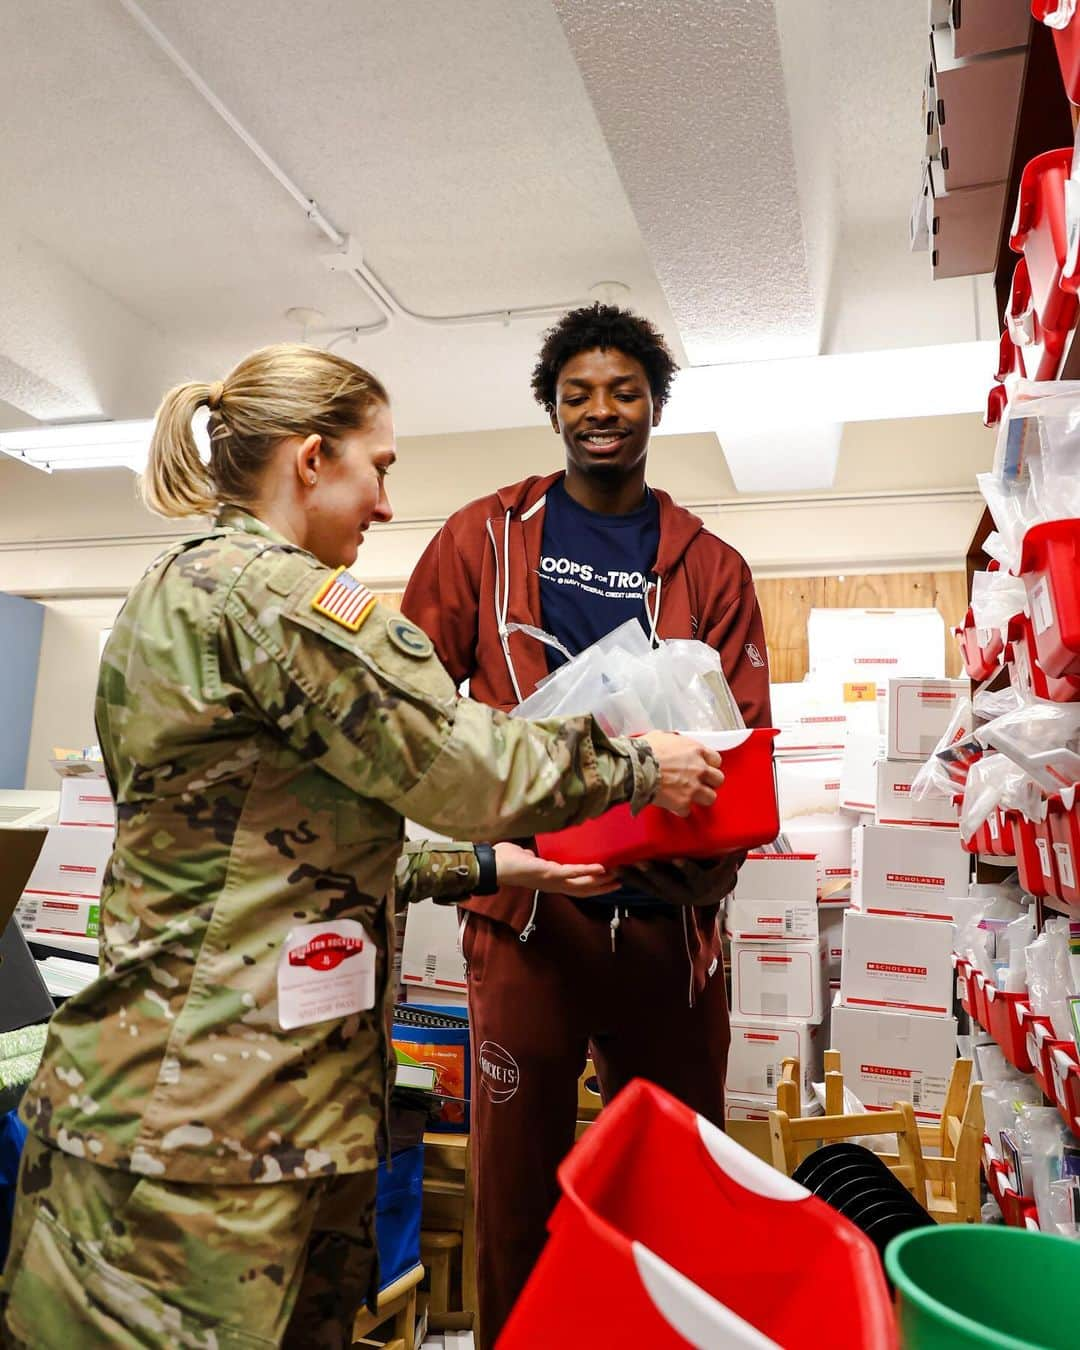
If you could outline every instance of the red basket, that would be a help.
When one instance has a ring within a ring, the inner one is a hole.
[[[1044,869],[1043,851],[1049,849],[1048,837],[1044,837],[1040,828],[1017,812],[1008,812],[1008,816],[1012,821],[1016,848],[1015,852],[1020,883],[1025,892],[1034,897],[1044,897],[1053,894],[1052,853],[1048,860],[1052,870],[1050,876]]]
[[[1077,297],[1061,288],[1068,247],[1065,213],[1065,185],[1071,173],[1073,150],[1071,146],[1044,152],[1028,162],[1022,173],[1010,241],[1012,250],[1025,256],[1033,301],[1041,328],[1066,332],[1072,328],[1077,313]]]
[[[1026,993],[1010,993],[999,990],[987,982],[985,989],[990,1034],[999,1046],[1008,1062],[1025,1073],[1031,1073],[1033,1065],[1028,1053],[1024,1013],[1028,1006]]]
[[[956,972],[959,998],[962,1006],[969,1016],[973,1016],[973,1005],[970,985],[972,973],[971,963],[965,958],[961,957],[954,953],[952,958]]]
[[[1025,533],[1022,547],[1021,570],[1027,593],[1037,659],[1048,676],[1056,678],[1080,673],[1080,519],[1071,518],[1045,522],[1034,526]]]
[[[1036,698],[1058,702],[1080,701],[1080,676],[1074,675],[1054,678],[1047,675],[1038,661],[1034,629],[1030,618],[1022,613],[1010,620],[1007,633],[1008,639],[1005,654],[1005,660],[1010,672],[1010,684],[1016,689],[1033,694]]]
[[[1080,24],[1075,16],[1068,18],[1062,25],[1062,19],[1069,9],[1068,0],[1032,0],[1031,11],[1036,20],[1046,23],[1052,28],[1057,55],[1067,96],[1074,103],[1080,103]]]
[[[1080,809],[1076,801],[1076,788],[1070,788],[1050,797],[1048,807],[1050,832],[1059,886],[1059,897],[1068,904],[1080,906]]]
[[[985,1031],[990,1032],[987,989],[985,974],[980,970],[973,968],[970,984],[973,1016],[977,1022]]]
[[[597,1346],[647,1346],[651,1350],[686,1350],[686,1346],[760,1346],[763,1336],[790,1350],[816,1350],[821,1344],[820,1309],[829,1308],[829,1350],[896,1350],[896,1335],[888,1294],[876,1252],[868,1238],[829,1206],[728,1139],[720,1130],[653,1085],[635,1079],[601,1114],[558,1169],[562,1196],[549,1222],[550,1238],[500,1338],[498,1350],[582,1350]]]
[[[1004,644],[999,630],[985,630],[976,628],[971,608],[969,609],[961,626],[953,630],[958,640],[966,673],[973,680],[981,682],[992,676],[999,666]]]
[[[1027,1054],[1032,1066],[1032,1071],[1044,1094],[1049,1096],[1048,1081],[1045,1076],[1045,1071],[1043,1048],[1046,1042],[1054,1039],[1052,1022],[1048,1016],[1033,1013],[1029,1007],[1023,1010],[1023,1022],[1026,1034],[1026,1044]]]
[[[663,858],[710,858],[771,843],[779,833],[779,816],[771,746],[779,731],[771,727],[711,735],[707,742],[721,752],[724,780],[711,807],[693,807],[688,817],[679,817],[661,808],[648,806],[635,817],[627,804],[618,806],[596,819],[536,838],[539,855],[560,863],[595,862],[614,867]]]
[[[1068,1093],[1068,1084],[1073,1071],[1079,1065],[1076,1045],[1073,1041],[1052,1040],[1044,1043],[1043,1051],[1045,1063],[1045,1073],[1048,1089],[1047,1095],[1057,1106],[1060,1114],[1068,1127],[1074,1129],[1073,1120]]]
[[[1068,1127],[1074,1135],[1080,1137],[1080,1064],[1070,1063],[1066,1068],[1062,1081],[1063,1099],[1059,1104],[1059,1109]]]
[[[1056,330],[1046,324],[1039,313],[1032,293],[1027,261],[1021,257],[1015,266],[1009,294],[1009,302],[1004,317],[1006,334],[1014,344],[1020,373],[1034,379],[1053,379],[1057,372],[1070,330]]]

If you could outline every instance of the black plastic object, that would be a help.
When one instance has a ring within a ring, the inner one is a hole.
[[[793,1174],[793,1178],[840,1213],[869,1237],[882,1257],[889,1241],[902,1233],[935,1224],[927,1212],[875,1153],[859,1145],[842,1142],[818,1149],[801,1163]]]

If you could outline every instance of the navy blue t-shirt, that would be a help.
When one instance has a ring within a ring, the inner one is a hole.
[[[648,635],[649,625],[645,599],[659,545],[659,507],[656,499],[646,488],[646,500],[639,509],[624,515],[594,513],[572,499],[560,478],[547,491],[539,568],[542,627],[574,656],[632,618],[637,618]],[[658,903],[654,897],[626,886],[599,899],[604,903],[630,907]],[[548,645],[546,649],[549,672],[566,662],[561,653]]]
[[[648,635],[649,625],[645,599],[659,545],[659,505],[648,489],[643,506],[623,516],[590,512],[571,497],[560,478],[547,491],[539,567],[542,627],[574,656],[630,619],[637,618]],[[555,648],[546,647],[549,672],[564,664],[565,658]]]

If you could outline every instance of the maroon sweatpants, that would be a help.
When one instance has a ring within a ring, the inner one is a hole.
[[[469,913],[461,941],[469,973],[469,1005],[473,1058],[472,1109],[480,1326],[477,1350],[491,1350],[544,1245],[547,1221],[559,1195],[555,1169],[573,1145],[577,1115],[577,1083],[591,1049],[605,1102],[638,1075],[660,1085],[718,1125],[723,1126],[723,1086],[730,1033],[721,962],[691,1005],[689,960],[682,911],[621,919],[612,947],[611,907],[542,895],[534,930],[525,943],[507,924]]]

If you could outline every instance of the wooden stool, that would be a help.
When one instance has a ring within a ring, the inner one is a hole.
[[[415,1334],[417,1289],[424,1276],[424,1265],[417,1265],[379,1292],[376,1309],[372,1311],[364,1306],[357,1315],[353,1330],[353,1345],[366,1347],[379,1346],[383,1350],[416,1350]],[[368,1333],[393,1317],[393,1329],[391,1338],[387,1343],[366,1339]]]
[[[455,1252],[460,1251],[463,1245],[463,1233],[422,1230],[420,1237],[421,1260],[430,1277],[430,1288],[428,1308],[429,1319],[442,1319],[452,1311],[450,1304],[451,1265]]]
[[[424,1135],[425,1153],[421,1241],[434,1235],[458,1239],[461,1252],[461,1301],[458,1307],[452,1307],[449,1287],[441,1310],[437,1310],[434,1296],[436,1280],[433,1270],[432,1285],[433,1298],[429,1303],[429,1324],[432,1331],[476,1329],[477,1307],[475,1249],[475,1219],[471,1143],[468,1135],[429,1132]],[[441,1259],[448,1283],[453,1247],[447,1249]]]

